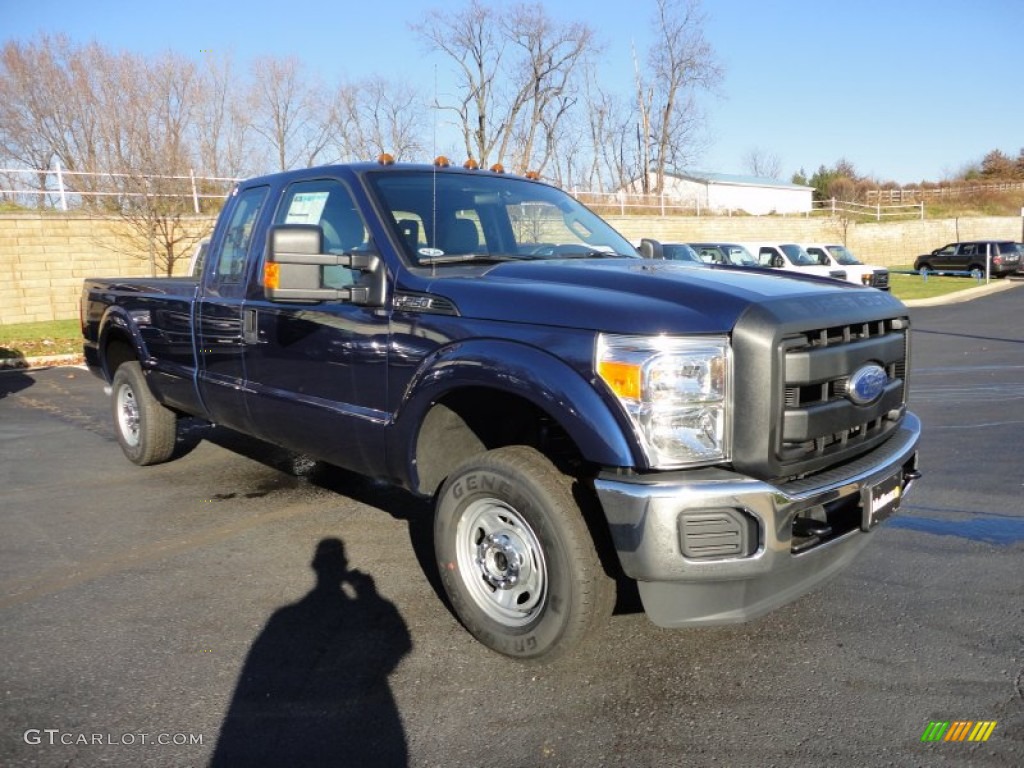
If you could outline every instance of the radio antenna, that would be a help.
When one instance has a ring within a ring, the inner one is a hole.
[[[437,148],[438,94],[437,62],[434,62],[434,102],[432,106],[432,153],[433,161],[432,186],[431,233],[429,246],[432,252],[436,250],[437,244],[437,160],[438,155]],[[436,276],[436,259],[431,258],[431,277]]]

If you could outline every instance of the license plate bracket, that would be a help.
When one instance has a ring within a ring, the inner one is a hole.
[[[862,490],[862,530],[869,530],[896,512],[902,499],[903,485],[903,474],[902,469],[877,482],[866,487]]]

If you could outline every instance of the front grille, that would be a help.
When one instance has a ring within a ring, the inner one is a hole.
[[[909,323],[904,306],[885,291],[838,291],[828,294],[781,299],[751,308],[733,329],[735,400],[732,424],[734,469],[753,477],[778,482],[789,482],[852,460],[878,447],[898,428],[906,411]],[[858,381],[867,388],[850,393]]]
[[[809,330],[783,340],[783,401],[780,436],[776,454],[783,465],[787,465],[853,451],[886,435],[895,428],[905,409],[908,324],[902,317]],[[857,369],[870,364],[877,364],[885,371],[886,381],[880,396],[870,404],[858,405],[848,396],[848,382]]]

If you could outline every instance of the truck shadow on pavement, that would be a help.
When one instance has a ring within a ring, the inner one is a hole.
[[[433,547],[433,506],[431,501],[419,498],[400,488],[303,456],[224,428],[196,426],[179,435],[179,440],[187,452],[203,439],[289,475],[298,483],[304,481],[379,510],[407,523],[411,546],[419,566],[440,602],[455,615],[440,578]],[[617,598],[614,611],[616,615],[641,613],[643,609],[635,581],[626,577],[618,565],[608,533],[589,499],[581,502],[581,508],[589,510],[592,516],[589,521],[597,535],[599,554],[606,572],[616,583]]]
[[[311,565],[316,574],[316,586],[299,601],[275,611],[251,647],[224,720],[210,765],[219,768],[230,766],[407,766],[407,747],[400,717],[387,677],[412,647],[411,636],[396,607],[379,594],[370,575],[349,568],[342,540],[328,537],[318,543]]]
[[[16,394],[21,391],[30,387],[35,383],[34,379],[16,368],[7,368],[0,366],[0,399]]]

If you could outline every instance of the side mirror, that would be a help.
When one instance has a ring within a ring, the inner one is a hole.
[[[266,297],[272,301],[346,301],[360,306],[379,307],[384,306],[386,269],[377,253],[356,253],[334,254],[324,252],[322,227],[316,225],[300,224],[283,224],[272,226],[269,231],[262,280]],[[323,270],[324,266],[339,266],[365,273],[356,285],[340,288],[325,288],[323,284]]]
[[[664,259],[664,250],[662,245],[659,241],[648,238],[643,238],[638,249],[641,256],[648,259]]]
[[[779,255],[774,255],[771,260],[771,266],[774,268],[784,268],[784,263],[783,258]]]

